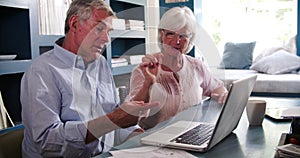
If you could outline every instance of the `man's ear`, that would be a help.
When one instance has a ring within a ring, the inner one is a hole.
[[[76,28],[78,24],[79,20],[78,21],[78,16],[74,15],[73,14],[70,18],[68,23],[70,28],[70,31],[74,32],[75,30],[76,32]]]

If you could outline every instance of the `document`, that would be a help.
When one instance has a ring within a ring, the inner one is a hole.
[[[277,151],[280,157],[293,158],[299,158],[300,156],[300,145],[292,144],[284,144],[286,145],[279,146],[277,147]]]
[[[112,151],[109,152],[113,155],[113,158],[122,158],[126,157],[135,158],[165,158],[169,157],[176,158],[196,158],[195,156],[183,150],[179,150],[166,148],[150,146],[144,146],[146,147],[141,147],[128,149]]]

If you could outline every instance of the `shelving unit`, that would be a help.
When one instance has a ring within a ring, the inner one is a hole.
[[[10,55],[15,54],[17,55],[16,59],[12,60],[0,61],[0,75],[5,75],[9,74],[22,73],[26,70],[31,63],[31,61],[42,53],[41,50],[45,50],[45,48],[51,47],[56,39],[60,37],[56,35],[39,35],[38,28],[38,0],[25,0],[21,1],[15,0],[0,0],[0,18],[1,22],[0,27],[1,32],[0,35],[0,55]]]
[[[38,0],[27,0],[23,1],[13,0],[1,0],[0,3],[1,13],[0,17],[1,21],[0,28],[1,28],[0,43],[0,55],[18,54],[16,60],[6,61],[0,61],[0,75],[19,73],[24,72],[31,63],[31,61],[45,51],[53,47],[54,42],[63,35],[40,35],[38,29],[39,24],[38,21]],[[111,58],[115,56],[119,56],[127,53],[134,54],[134,52],[128,52],[128,50],[135,46],[132,43],[139,45],[138,47],[133,49],[138,51],[137,54],[145,54],[148,52],[147,47],[147,27],[144,31],[126,30],[115,30],[110,34],[111,42],[107,45],[107,49],[105,54],[108,62],[111,66]],[[116,13],[119,18],[138,20],[144,21],[146,27],[147,25],[147,0],[111,0],[106,2],[108,2]],[[112,68],[113,74],[117,75],[131,72],[133,66],[129,64],[128,68],[120,67]],[[123,70],[127,71],[119,71],[118,69]],[[129,39],[129,43],[126,39]],[[131,48],[127,47],[131,45]]]
[[[145,55],[148,51],[147,42],[148,44],[147,31],[147,24],[148,26],[147,19],[147,0],[110,0],[109,3],[112,8],[116,13],[118,18],[125,19],[135,20],[139,20],[144,21],[145,25],[145,30],[141,31],[133,30],[115,30],[110,34],[111,42],[107,45],[106,52],[106,58],[110,66],[111,64],[111,58],[115,57],[119,57],[123,55]],[[113,75],[119,75],[129,73],[131,73],[132,69],[137,65],[135,64],[133,65],[124,66],[116,67],[111,67]]]
[[[21,105],[19,100],[20,92],[20,82],[24,72],[25,72],[34,59],[46,51],[52,48],[57,39],[64,35],[40,35],[39,30],[39,5],[38,0],[0,0],[0,55],[8,55],[17,54],[17,57],[13,60],[0,60],[0,89],[4,99],[4,103],[7,107],[8,112],[11,113],[14,122],[21,122]],[[116,56],[129,55],[137,55],[146,54],[148,51],[147,42],[148,44],[147,19],[147,0],[106,0],[117,14],[119,18],[144,21],[145,25],[145,30],[141,31],[133,30],[115,30],[110,34],[111,42],[107,44],[105,53],[104,55],[111,66],[111,58]],[[129,74],[136,65],[135,63],[134,65],[130,65],[117,67],[111,67],[113,75]]]
[[[30,64],[31,54],[30,38],[29,25],[29,6],[27,1],[5,1],[1,0],[0,3],[0,21],[1,19],[0,28],[0,55],[17,55],[16,60],[10,60],[0,61],[0,75],[5,74],[16,73],[24,71],[24,67],[28,66]]]
[[[28,0],[18,1],[20,0],[0,0],[0,21],[1,19],[0,28],[0,55],[17,55],[16,59],[12,60],[0,60],[0,89],[2,93],[4,105],[5,105],[8,112],[12,117],[13,121],[17,124],[21,121],[21,113],[20,115],[21,108],[19,98],[19,93],[20,81],[23,73],[31,63],[32,56],[32,49],[31,42],[32,38],[30,32],[30,5]]]

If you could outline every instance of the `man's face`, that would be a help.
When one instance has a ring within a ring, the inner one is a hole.
[[[77,39],[79,44],[80,44],[77,54],[83,57],[84,61],[88,63],[93,61],[97,59],[103,51],[107,42],[109,42],[109,33],[112,29],[112,17],[108,15],[109,14],[105,11],[100,9],[93,9],[93,14],[88,20],[84,21],[80,21],[78,26],[80,27],[76,33],[76,39]]]

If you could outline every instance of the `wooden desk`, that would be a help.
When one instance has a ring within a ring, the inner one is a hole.
[[[205,153],[189,152],[198,157],[218,157],[227,158],[238,157],[240,158],[247,157],[251,158],[256,157],[267,157],[269,158],[274,157],[276,147],[279,142],[282,133],[288,133],[290,128],[290,122],[275,122],[266,118],[264,120],[262,126],[249,126],[249,125],[245,111],[244,112],[238,126],[232,134],[222,141],[209,151]],[[154,131],[174,122],[178,120],[204,120],[210,122],[215,121],[217,116],[220,109],[219,107],[206,107],[196,106],[189,109],[178,114],[177,116],[170,120],[162,123],[153,129],[130,139],[124,143],[118,146],[112,150],[125,149],[144,146],[140,142],[140,138],[145,136]],[[97,156],[97,158],[108,157],[110,153],[104,153],[104,154]]]

